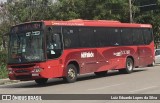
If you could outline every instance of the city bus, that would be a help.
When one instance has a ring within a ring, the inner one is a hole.
[[[72,83],[76,81],[78,75],[89,73],[94,73],[98,76],[105,76],[108,70],[117,70],[121,73],[132,73],[135,67],[140,67],[151,66],[154,61],[154,55],[155,57],[154,48],[154,43],[153,38],[152,25],[148,24],[122,23],[118,21],[106,20],[87,20],[75,19],[77,20],[60,21],[48,20],[28,22],[16,25],[11,28],[9,36],[8,64],[7,68],[9,72],[8,75],[11,80],[19,80],[23,81],[34,80],[38,84],[45,84],[49,78],[63,78],[66,82]]]

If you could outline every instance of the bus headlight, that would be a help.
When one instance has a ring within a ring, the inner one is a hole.
[[[8,68],[8,72],[9,74],[13,74],[12,68]]]

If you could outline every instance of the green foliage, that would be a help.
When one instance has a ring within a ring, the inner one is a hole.
[[[0,52],[0,79],[5,78],[7,78],[7,75],[8,73],[6,68],[7,56],[6,52]]]
[[[135,22],[141,23],[145,23],[152,24],[153,28],[155,41],[158,41],[156,40],[160,39],[160,9],[156,9],[157,10],[153,10],[141,12],[137,12],[135,19]],[[159,8],[160,8],[160,0],[158,0],[158,5],[157,3],[158,7]]]
[[[31,2],[31,0],[20,0],[20,1],[15,3],[11,3],[7,4],[7,8],[6,8],[10,15],[8,15],[12,18],[12,22],[13,20],[15,24],[18,23],[32,21],[47,19],[54,19],[51,17],[53,5],[51,2],[51,1],[48,0],[48,2],[43,2],[46,0],[34,0],[34,2]]]
[[[1,51],[0,54],[0,64],[8,62],[7,61],[7,55],[6,51]]]
[[[5,63],[1,63],[0,66],[0,79],[7,78],[8,74],[6,67],[6,64]]]

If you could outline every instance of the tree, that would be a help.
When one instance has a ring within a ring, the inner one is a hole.
[[[157,9],[148,11],[139,12],[141,11],[137,12],[135,20],[137,23],[145,23],[152,24],[153,28],[154,38],[156,43],[158,40],[159,38],[160,40],[160,9]],[[157,3],[157,7],[160,8],[160,0],[158,0]]]
[[[127,0],[59,0],[59,2],[57,2],[57,11],[56,15],[57,20],[59,17],[61,20],[65,20],[78,18],[85,19],[99,19],[112,20],[110,19],[118,20],[126,22],[130,21],[129,20],[129,13],[127,8],[129,7],[128,4]]]

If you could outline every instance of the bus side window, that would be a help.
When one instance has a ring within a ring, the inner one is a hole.
[[[60,56],[62,52],[62,42],[61,35],[60,31],[61,31],[60,27],[56,28],[58,27],[54,27],[50,28],[49,26],[47,36],[47,55],[48,59],[52,59],[60,57]]]
[[[81,27],[79,30],[79,38],[81,47],[96,47],[96,44],[94,34],[94,29],[90,27]]]
[[[67,27],[63,27],[63,35],[64,49],[75,48],[80,47],[79,40],[78,32],[78,28],[76,27],[69,27],[65,26]]]
[[[108,37],[109,35],[108,39],[109,37],[108,41],[109,40],[111,46],[120,46],[121,44],[121,37],[120,33],[121,35],[120,29],[116,28],[110,28],[109,32],[110,30]]]
[[[54,37],[52,37],[53,49],[61,49],[61,43],[60,34],[55,34],[51,35]]]
[[[71,45],[71,40],[70,39],[66,37],[65,39],[64,37],[64,47],[69,48]]]
[[[133,41],[134,45],[143,45],[144,44],[143,31],[140,29],[134,29],[133,34]]]
[[[150,44],[153,40],[152,34],[152,30],[150,29],[144,29],[143,32],[144,41],[146,45]]]

